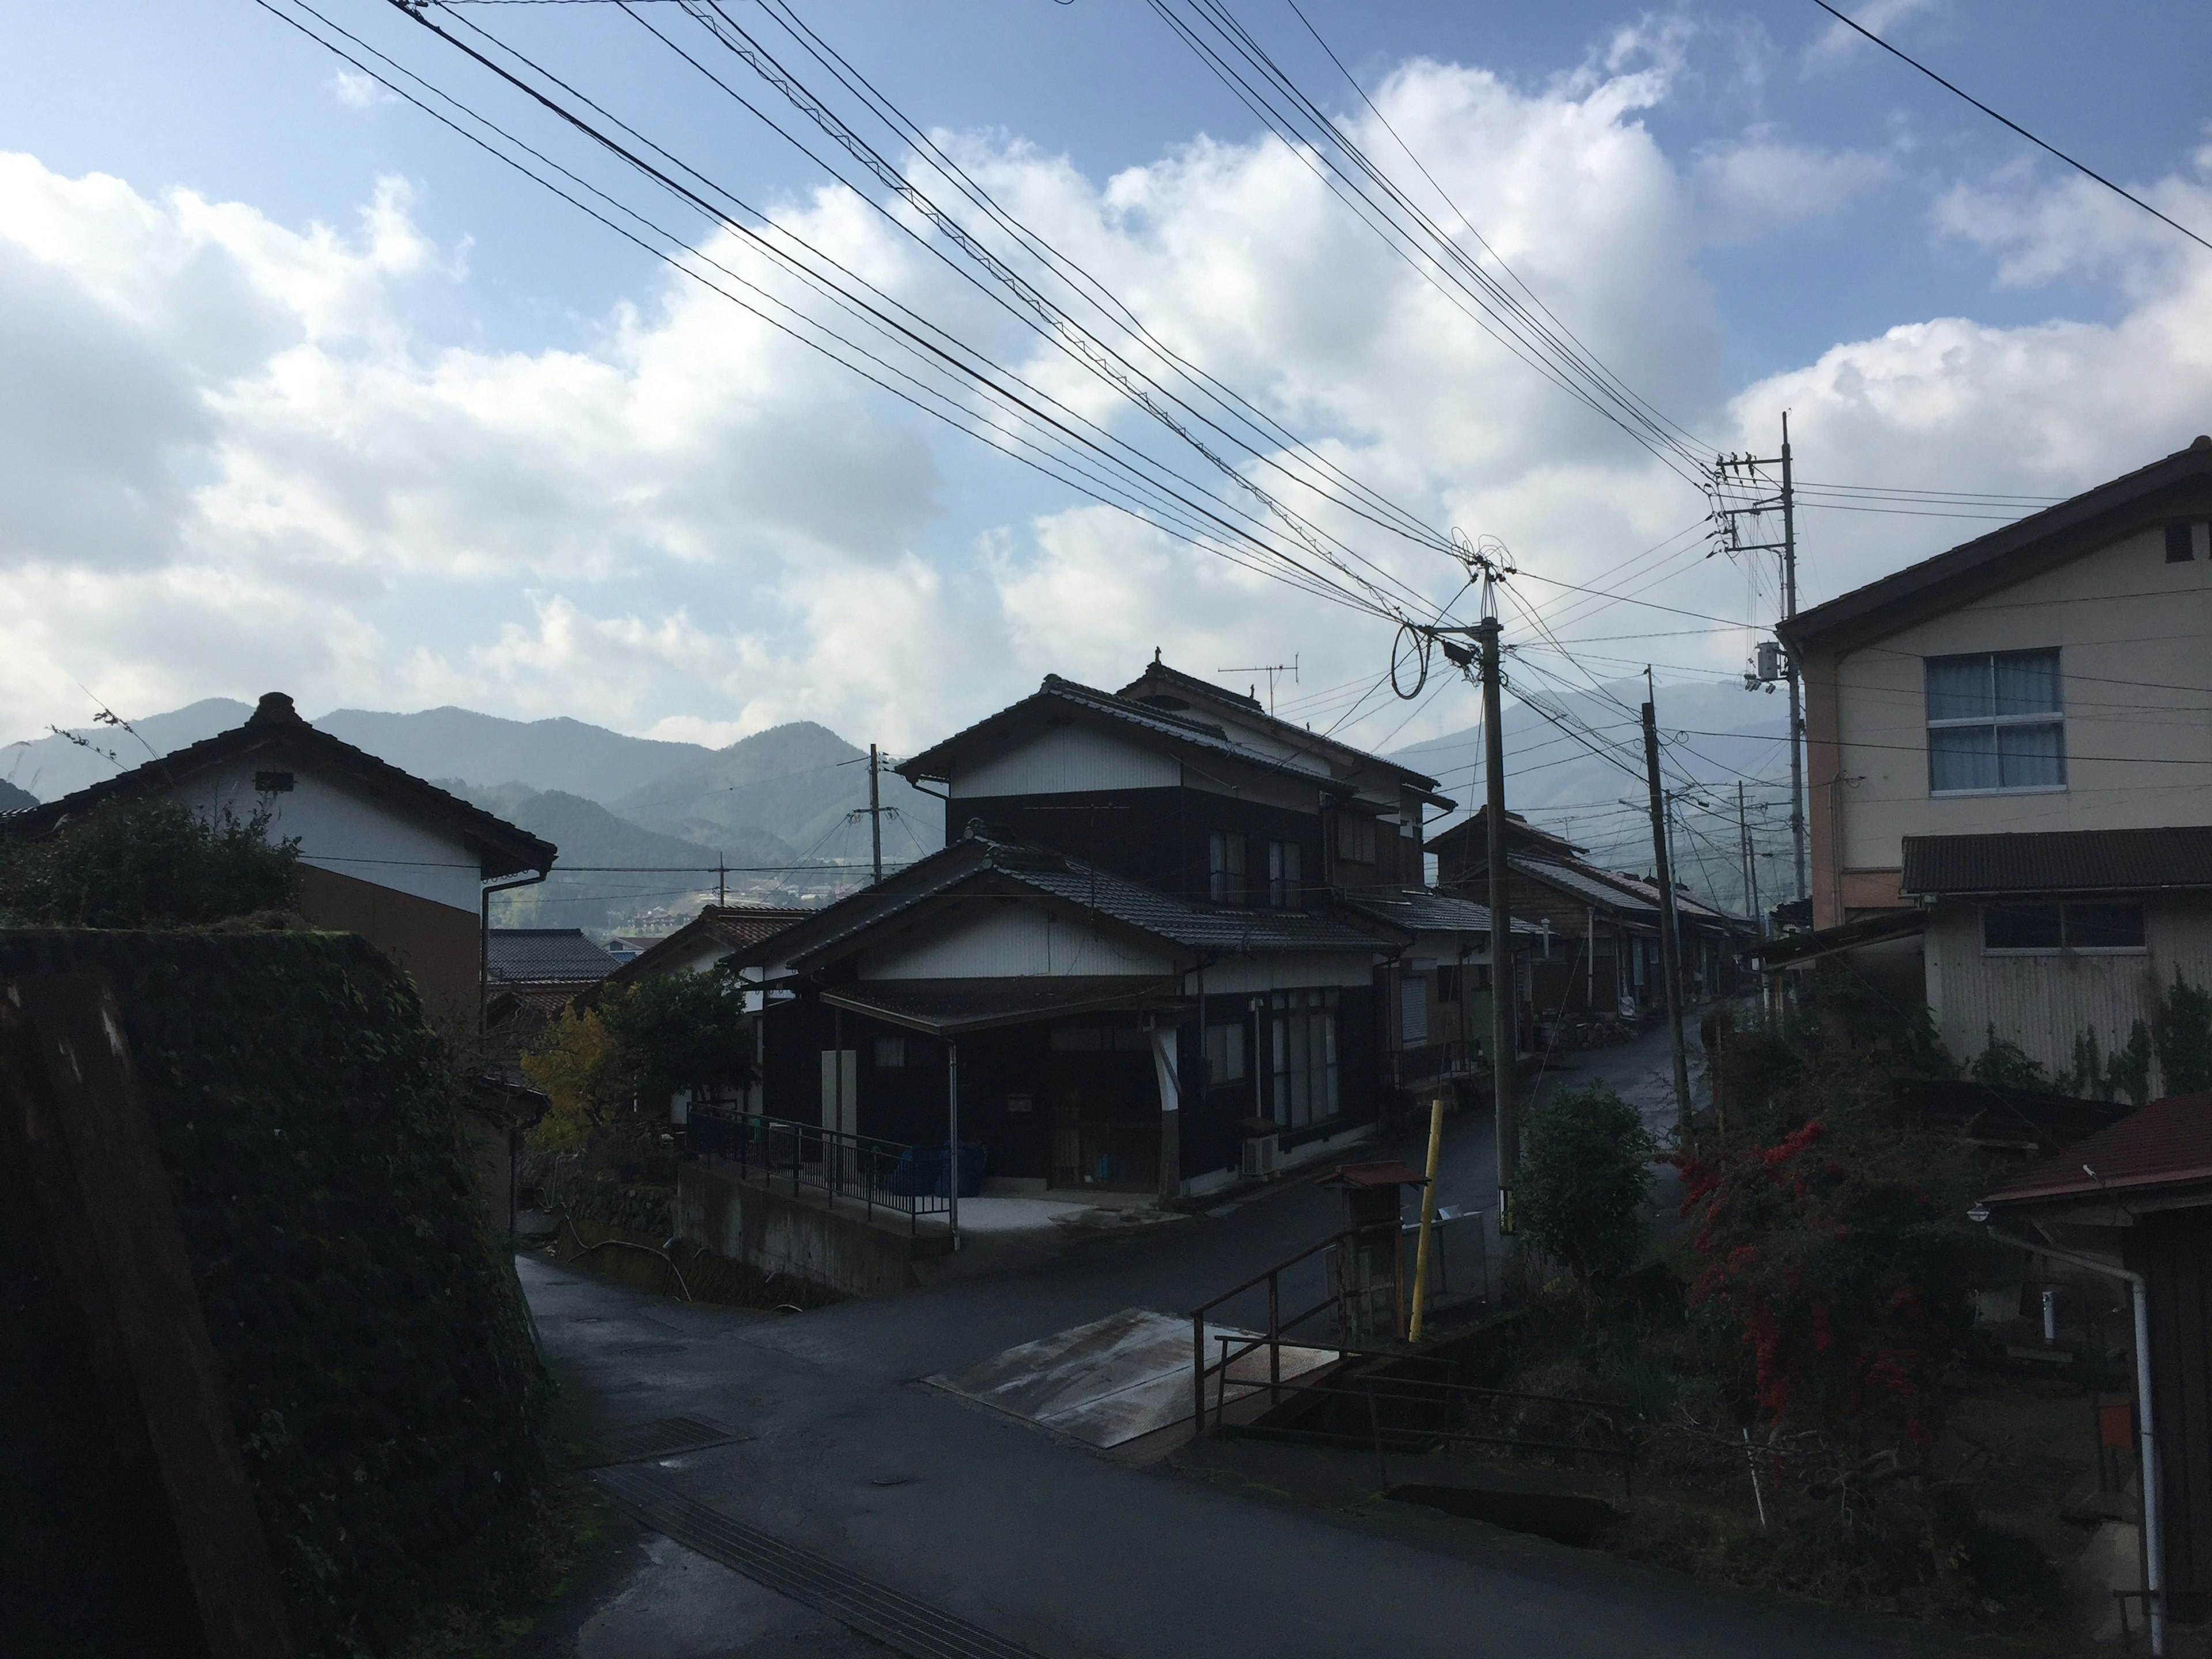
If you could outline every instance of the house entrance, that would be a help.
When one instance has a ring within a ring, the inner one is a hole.
[[[1158,1189],[1161,1127],[1157,1079],[1146,1035],[1133,1021],[1127,1024],[1065,1024],[1052,1027],[1048,1051],[1052,1186],[1153,1193]]]

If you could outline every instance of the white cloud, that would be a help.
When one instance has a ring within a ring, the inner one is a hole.
[[[1863,50],[1875,49],[1860,33],[1840,21],[1833,21],[1823,31],[1804,53],[1803,68],[1808,73],[1835,67]],[[1871,0],[1850,13],[1855,21],[1876,35],[1887,36],[1894,25],[1932,8],[1936,0]]]
[[[363,110],[397,101],[395,95],[371,75],[340,69],[325,84],[337,100],[349,108]]]
[[[1710,240],[1722,243],[1747,240],[1777,228],[1829,216],[1894,175],[1894,165],[1887,156],[1863,151],[1821,149],[1791,143],[1765,127],[1751,131],[1735,142],[1710,147],[1698,153],[1692,176],[1708,216]]]
[[[496,351],[426,339],[407,320],[410,285],[465,285],[460,260],[420,234],[404,183],[385,180],[352,226],[288,228],[246,206],[58,175],[21,155],[0,164],[0,611],[19,619],[0,665],[0,730],[82,718],[80,680],[125,714],[285,687],[310,707],[461,704],[717,743],[793,718],[909,750],[1024,692],[1047,671],[1117,685],[1159,649],[1192,672],[1299,659],[1285,709],[1326,726],[1381,676],[1391,631],[1078,500],[1036,509],[1033,478],[974,453],[698,284],[672,276],[568,349]],[[1954,194],[1938,222],[2028,281],[2068,246],[2077,270],[2126,267],[2130,302],[2120,322],[1997,330],[1962,319],[1913,322],[1729,396],[1700,251],[1882,179],[1883,157],[1798,148],[1766,128],[1678,164],[1643,120],[1678,71],[1678,35],[1656,27],[1614,39],[1589,65],[1533,91],[1477,70],[1416,61],[1388,77],[1376,97],[1456,205],[1595,356],[1723,448],[1770,448],[1779,410],[1792,409],[1803,471],[1831,480],[2061,493],[2142,462],[2212,423],[2212,276],[2069,195]],[[1429,522],[1502,537],[1529,573],[1520,590],[1592,649],[1729,669],[1741,641],[1686,633],[1656,648],[1611,636],[1696,626],[1543,583],[1587,584],[1699,518],[1698,497],[1537,376],[1368,235],[1282,145],[1199,142],[1101,181],[1013,142],[945,135],[970,172],[1140,313],[1152,331]],[[944,271],[852,197],[827,191],[785,209],[784,222],[1133,443],[1166,443],[1088,374]],[[1838,591],[1980,527],[1808,513],[1808,597]],[[1451,599],[1455,568],[1342,514],[1328,518],[1391,579]],[[1692,611],[1742,611],[1741,578],[1690,548],[1654,599]],[[1462,696],[1408,710],[1382,691],[1358,735],[1402,742],[1468,720]],[[702,252],[756,275],[742,246],[721,240]]]

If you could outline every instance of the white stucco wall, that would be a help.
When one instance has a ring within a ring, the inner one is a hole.
[[[1015,795],[1081,793],[1106,789],[1176,787],[1181,781],[1181,769],[1172,757],[1103,731],[1072,725],[1044,730],[948,781],[947,793],[953,799]]]
[[[2152,897],[2145,902],[2145,950],[2115,953],[1989,954],[1984,951],[1980,905],[1964,902],[1942,903],[1932,916],[1922,947],[1929,1013],[1952,1058],[1967,1064],[1985,1049],[1991,1030],[2054,1072],[2071,1066],[2077,1036],[2094,1031],[2102,1054],[2125,1043],[2136,1019],[2148,1021],[2177,970],[2193,985],[2212,985],[2212,902],[2200,897]]]
[[[269,832],[272,840],[299,838],[302,862],[477,915],[481,890],[479,860],[465,842],[450,831],[428,828],[353,787],[341,776],[319,776],[302,763],[265,759],[244,761],[196,777],[171,793],[170,799],[210,816],[227,810],[242,820],[264,803],[274,811]],[[257,795],[253,781],[258,769],[291,769],[295,785],[290,792]]]
[[[2212,823],[2212,567],[2198,526],[2199,557],[2187,563],[2166,564],[2162,530],[2154,527],[2098,552],[1843,655],[1837,665],[1837,710],[1842,781],[1832,787],[1844,870],[1896,869],[1904,836],[2061,830]],[[1924,660],[1933,655],[2058,647],[2068,763],[2066,788],[2052,792],[1933,797],[1928,785]]]
[[[1039,908],[1003,902],[930,928],[926,933],[880,945],[862,957],[858,968],[862,979],[952,978],[1121,975],[1157,977],[1175,972],[1175,964],[1165,958],[1097,935],[1089,927],[1072,924]]]

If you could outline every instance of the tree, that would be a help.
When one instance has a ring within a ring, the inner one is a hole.
[[[0,837],[0,915],[16,924],[110,928],[139,928],[203,925],[251,913],[295,908],[298,892],[298,842],[268,840],[270,813],[263,808],[242,821],[226,811],[211,819],[179,805],[109,799],[45,838]]]
[[[1516,1226],[1547,1255],[1567,1263],[1585,1291],[1598,1277],[1620,1274],[1632,1263],[1640,1239],[1639,1212],[1650,1182],[1649,1165],[1659,1149],[1636,1109],[1604,1084],[1593,1084],[1581,1090],[1557,1093],[1526,1124],[1514,1195]]]
[[[719,968],[697,972],[651,976],[604,989],[592,1009],[564,1009],[521,1060],[526,1075],[550,1096],[549,1111],[530,1138],[534,1145],[545,1149],[577,1150],[612,1126],[628,1111],[660,1111],[678,1091],[704,1099],[750,1084],[756,1073],[742,1018],[742,988],[732,975]]]
[[[572,1006],[563,1008],[520,1060],[526,1077],[550,1098],[547,1112],[526,1136],[531,1145],[543,1151],[580,1151],[611,1122],[621,1102],[606,1092],[607,1056],[611,1040],[597,1012],[579,1012]]]

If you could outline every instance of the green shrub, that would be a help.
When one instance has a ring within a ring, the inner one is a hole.
[[[0,921],[20,925],[115,928],[199,925],[261,911],[292,909],[296,904],[298,842],[269,842],[265,810],[241,821],[226,811],[212,821],[179,805],[110,800],[100,803],[82,818],[41,839],[0,836]]]
[[[1523,1129],[1522,1154],[1513,1188],[1516,1228],[1547,1255],[1568,1265],[1585,1291],[1595,1279],[1623,1273],[1633,1260],[1640,1240],[1639,1212],[1651,1181],[1649,1165],[1659,1149],[1635,1108],[1603,1084],[1558,1093],[1534,1114]]]

